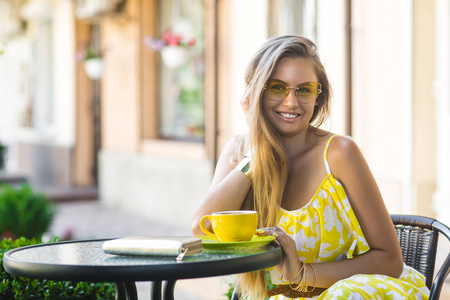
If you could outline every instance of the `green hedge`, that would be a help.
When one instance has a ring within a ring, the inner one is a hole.
[[[11,249],[31,245],[42,243],[40,239],[27,239],[22,237],[15,240],[8,239],[0,240],[0,264],[1,270],[0,277],[0,299],[15,299],[19,300],[40,299],[52,299],[59,300],[80,299],[84,300],[99,299],[115,299],[115,288],[113,283],[91,283],[87,282],[57,281],[32,279],[16,276],[12,276],[5,271],[3,267],[3,259],[4,253]],[[59,241],[56,237],[51,242]]]
[[[6,184],[0,184],[0,234],[4,237],[12,237],[41,238],[42,234],[46,232],[54,216],[55,212],[54,207],[45,194],[41,193],[36,193],[28,184],[24,184],[16,188]]]

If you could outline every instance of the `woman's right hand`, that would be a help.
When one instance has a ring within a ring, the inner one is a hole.
[[[298,270],[303,266],[298,257],[296,246],[294,240],[282,230],[276,227],[265,227],[257,230],[256,235],[271,235],[275,237],[277,243],[281,246],[282,250],[282,261],[276,266],[286,280],[289,279],[298,282],[299,277]],[[298,275],[293,278],[292,277],[296,274]]]

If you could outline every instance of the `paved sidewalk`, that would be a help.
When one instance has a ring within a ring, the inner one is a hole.
[[[183,228],[170,224],[164,224],[156,223],[150,220],[112,208],[104,207],[99,201],[75,201],[73,202],[64,202],[56,204],[58,211],[49,231],[49,236],[57,236],[61,238],[70,234],[72,239],[88,239],[111,238],[130,236],[152,236],[175,235],[192,235],[190,228]],[[228,298],[223,295],[227,289],[227,282],[230,278],[225,276],[223,277],[216,277],[185,280],[178,280],[175,289],[175,299],[180,300],[224,300]],[[138,282],[137,284],[139,299],[150,299],[150,284],[145,282]]]

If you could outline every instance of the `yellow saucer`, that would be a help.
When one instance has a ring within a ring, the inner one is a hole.
[[[221,242],[214,239],[210,237],[205,235],[206,236],[199,236],[202,240],[203,249],[206,251],[233,251],[252,250],[260,248],[266,245],[275,240],[275,236],[264,236],[254,235],[250,241],[236,242]]]

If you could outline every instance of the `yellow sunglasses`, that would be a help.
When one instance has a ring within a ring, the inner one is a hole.
[[[277,80],[270,80],[264,87],[265,96],[270,100],[279,101],[284,100],[289,94],[290,90],[294,90],[297,98],[300,102],[305,103],[309,103],[315,100],[319,95],[322,91],[322,87],[321,83],[315,82],[306,82],[302,83],[295,87],[290,87],[285,83],[281,81]]]

